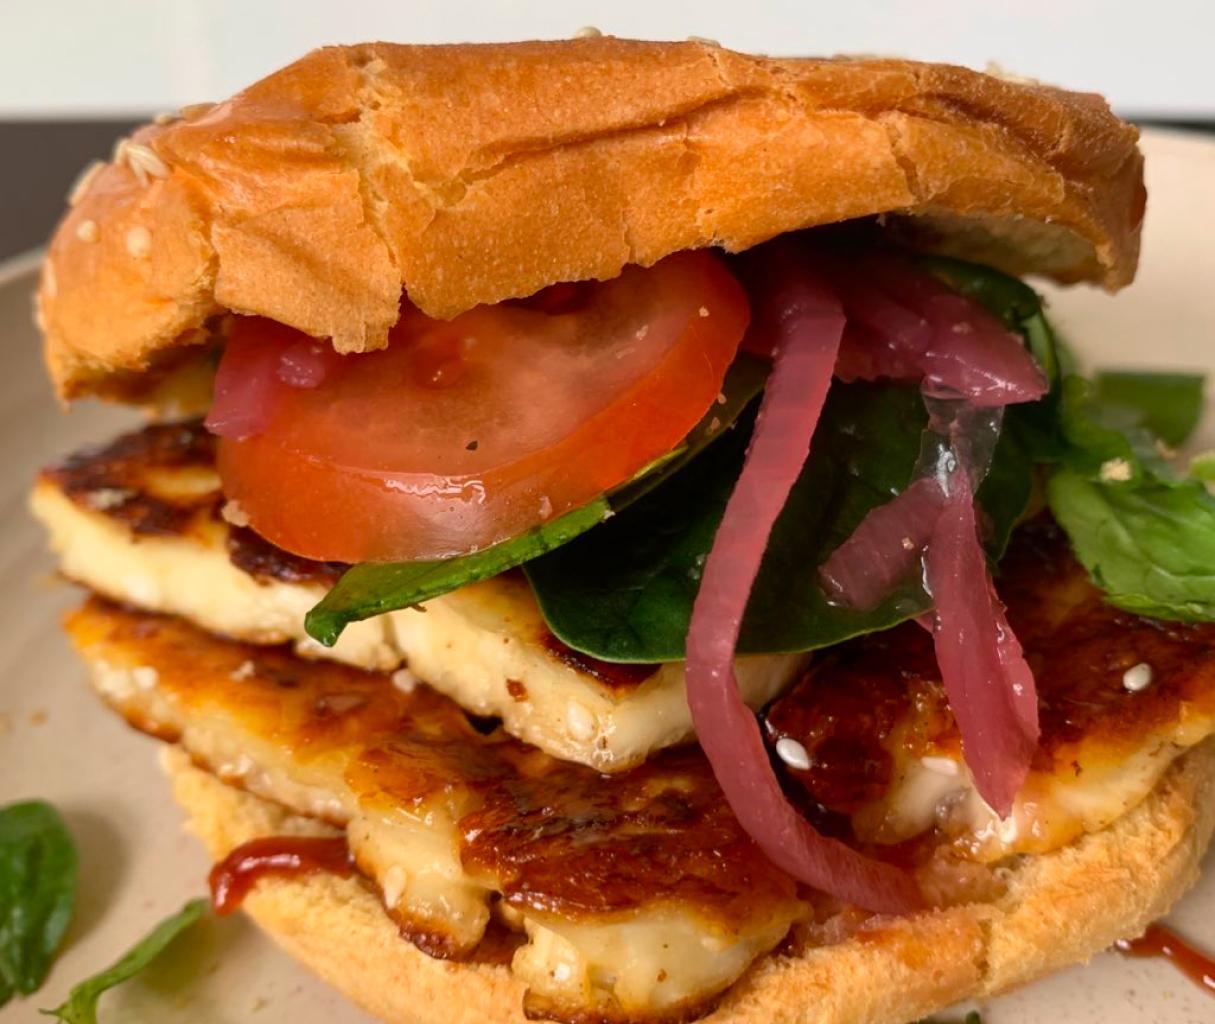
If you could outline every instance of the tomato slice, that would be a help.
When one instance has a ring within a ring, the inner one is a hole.
[[[207,423],[220,435],[219,466],[226,496],[238,502],[256,532],[287,551],[314,559],[353,562],[437,559],[462,554],[499,542],[578,507],[629,478],[677,445],[714,402],[749,320],[746,293],[715,254],[689,251],[668,257],[651,268],[629,267],[612,281],[551,288],[528,300],[476,308],[450,321],[436,321],[407,306],[382,351],[336,358],[329,347],[265,319],[238,318],[217,374],[216,399]]]

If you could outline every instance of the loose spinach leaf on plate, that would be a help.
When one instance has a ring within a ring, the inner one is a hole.
[[[41,1010],[44,1015],[55,1017],[67,1024],[97,1024],[97,1008],[100,997],[108,990],[134,977],[160,956],[175,938],[201,918],[207,906],[206,900],[198,899],[188,903],[179,911],[161,922],[117,961],[109,967],[72,988],[66,1003],[52,1010]]]
[[[917,387],[900,384],[836,383],[831,390],[806,464],[775,526],[749,604],[738,647],[741,652],[786,652],[810,650],[893,625],[926,611],[931,605],[918,581],[908,581],[875,609],[864,613],[829,603],[815,573],[829,553],[849,536],[866,513],[904,489],[914,469],[927,416]],[[683,658],[687,628],[702,569],[744,458],[750,425],[749,417],[678,475],[599,528],[524,566],[546,619],[554,633],[569,646],[604,660],[623,662],[669,661]],[[1013,416],[997,447],[991,471],[978,496],[993,523],[988,551],[998,556],[1031,494],[1032,463]]]
[[[394,563],[367,563],[351,568],[304,620],[308,634],[321,643],[332,646],[349,623],[420,603],[462,586],[503,572],[566,543],[637,500],[682,469],[735,422],[762,389],[768,370],[768,363],[743,353],[737,358],[728,373],[719,399],[679,447],[645,468],[632,479],[607,495],[523,534],[472,554],[435,561]]]
[[[77,856],[73,840],[57,811],[44,801],[32,801],[13,804],[0,809],[0,1006],[7,1002],[14,993],[31,994],[42,985],[62,941],[74,909],[77,873]]]

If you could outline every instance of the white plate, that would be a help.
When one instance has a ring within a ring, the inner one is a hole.
[[[72,983],[111,961],[151,924],[202,890],[207,864],[197,843],[181,833],[181,818],[157,769],[153,742],[133,733],[86,692],[79,667],[58,630],[58,617],[77,597],[71,588],[54,582],[40,532],[24,512],[24,492],[39,465],[84,443],[106,439],[132,417],[127,411],[87,404],[62,417],[51,398],[29,314],[35,261],[29,256],[0,269],[0,328],[4,333],[0,397],[0,494],[5,520],[0,536],[0,627],[0,803],[39,796],[60,806],[81,847],[83,883],[67,946],[42,993],[0,1011],[0,1024],[34,1020],[32,1008],[58,1005]],[[1050,290],[1054,320],[1080,351],[1105,364],[1215,368],[1210,342],[1215,322],[1215,144],[1192,136],[1152,132],[1145,137],[1150,197],[1143,266],[1137,283],[1115,298],[1091,290]],[[161,1024],[365,1024],[368,1019],[281,954],[241,917],[200,926],[162,965],[107,997],[102,1010],[106,1024],[155,1021]],[[987,1024],[1184,1024],[1215,1021],[1215,1002],[1162,963],[1103,955],[1087,967],[1069,970],[983,1006]],[[1209,860],[1204,882],[1184,900],[1171,919],[1191,939],[1215,951],[1215,862]],[[1215,440],[1215,424],[1207,418],[1205,444]]]

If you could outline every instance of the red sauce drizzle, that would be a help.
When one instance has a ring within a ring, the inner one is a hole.
[[[1141,958],[1160,957],[1168,960],[1191,981],[1200,987],[1210,995],[1215,996],[1215,960],[1199,952],[1164,926],[1152,924],[1141,938],[1120,941],[1116,943],[1117,950],[1124,955]]]
[[[217,914],[226,915],[238,910],[250,890],[261,877],[295,877],[328,872],[347,878],[353,873],[353,864],[345,838],[273,836],[254,840],[236,847],[220,862],[214,866],[209,876],[212,906]]]

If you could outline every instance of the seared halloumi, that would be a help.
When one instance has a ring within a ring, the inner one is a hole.
[[[328,657],[365,668],[413,673],[475,714],[500,718],[507,732],[557,757],[613,773],[640,763],[651,751],[684,741],[692,735],[682,663],[647,666],[613,666],[584,657],[558,643],[548,630],[526,582],[515,573],[468,586],[414,608],[352,624],[331,650],[305,636],[303,618],[336,579],[342,567],[293,558],[222,517],[223,498],[214,468],[214,440],[196,423],[152,425],[102,448],[79,453],[43,472],[33,492],[32,509],[48,530],[63,573],[101,594],[145,610],[177,614],[214,633],[255,643],[293,643],[303,656]],[[743,656],[736,664],[740,687],[751,706],[760,707],[787,686],[806,662],[801,656]]]
[[[704,758],[695,746],[657,753],[642,766],[611,778],[554,758],[502,734],[481,734],[453,702],[427,688],[332,662],[299,659],[286,649],[224,641],[176,619],[133,612],[93,598],[67,620],[68,633],[90,668],[96,690],[136,727],[178,743],[195,763],[252,793],[345,829],[351,852],[405,935],[431,955],[474,959],[496,903],[503,922],[527,936],[514,955],[513,970],[529,985],[528,1012],[569,1020],[637,1020],[695,1012],[739,977],[754,959],[776,946],[808,909],[792,880],[770,864],[731,814]]]
[[[1014,854],[1044,853],[1106,826],[1142,801],[1180,754],[1215,732],[1215,625],[1146,619],[1110,606],[1076,560],[1061,529],[1046,521],[1021,526],[1003,560],[997,586],[1037,683],[1042,733],[1031,769],[1008,818],[1001,820],[980,797],[962,757],[960,738],[941,683],[930,636],[913,623],[841,645],[821,657],[801,683],[769,709],[766,720],[770,741],[797,744],[800,755],[784,767],[822,806],[849,818],[854,833],[865,841],[889,845],[931,833],[965,857],[993,863]]]

